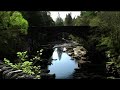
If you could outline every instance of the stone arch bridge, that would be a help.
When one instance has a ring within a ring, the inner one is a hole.
[[[28,42],[30,42],[30,47],[36,47],[40,45],[44,45],[49,43],[47,42],[51,42],[58,41],[58,42],[62,41],[62,38],[66,37],[67,34],[71,34],[79,37],[84,39],[85,40],[89,39],[87,37],[90,33],[89,31],[94,28],[87,26],[55,26],[57,27],[53,26],[51,27],[31,27],[28,32],[28,36],[29,38]]]
[[[33,38],[31,37],[35,36],[39,37],[37,35],[41,34],[39,33],[43,34],[47,34],[48,36],[46,38],[50,39],[50,36],[52,39],[58,36],[59,34],[65,32],[63,33],[67,33],[72,34],[83,38],[87,38],[85,37],[89,34],[89,30],[93,27],[85,26],[55,26],[57,27],[53,26],[51,27],[34,27],[30,28],[28,32],[30,37]]]

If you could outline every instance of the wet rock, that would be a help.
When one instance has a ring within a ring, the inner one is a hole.
[[[64,46],[63,51],[64,52],[68,51],[67,50]]]
[[[9,69],[5,71],[3,71],[3,75],[4,75],[9,72],[13,71],[13,69]]]
[[[82,77],[74,77],[74,79],[82,79]]]
[[[88,79],[89,77],[90,76],[83,74],[85,73],[80,72],[82,73],[75,73],[74,76],[76,79]]]
[[[107,79],[103,76],[99,75],[94,75],[90,78],[93,79]]]
[[[0,70],[0,73],[2,70],[2,72],[9,69],[13,69],[10,67],[3,66]]]
[[[4,67],[6,67],[6,65],[0,65],[0,69]]]
[[[4,67],[6,65],[1,64],[3,65],[0,65],[0,69]]]
[[[91,61],[88,61],[80,60],[77,62],[80,64],[88,64],[86,65],[91,64]]]
[[[69,56],[72,56],[74,54],[72,53],[68,53]]]
[[[81,71],[81,69],[80,68],[76,68],[74,69],[76,73],[80,73]]]
[[[41,76],[41,79],[55,79],[55,74],[51,74],[43,73],[39,76]]]
[[[51,70],[43,69],[42,68],[41,73],[49,73],[50,71]]]
[[[47,62],[47,65],[51,65],[52,63],[51,62]]]
[[[119,73],[120,69],[119,67],[118,69],[114,63],[107,63],[106,66],[106,73],[107,77],[111,77],[112,76],[116,78],[120,78],[120,71]]]
[[[82,46],[74,46],[76,47],[68,48],[67,51],[68,55],[77,60],[82,60],[80,59],[84,60],[87,60],[89,58],[86,58],[87,50]]]
[[[6,75],[6,74],[12,71],[13,71],[13,69],[9,69],[7,70],[2,73],[3,77],[4,79]]]
[[[19,76],[15,79],[26,79],[24,75],[20,76]]]
[[[33,79],[34,77],[35,76],[29,75],[24,75],[24,79]]]
[[[13,75],[17,73],[22,72],[22,70],[15,70],[17,71],[12,71],[6,74],[6,79],[10,79]]]
[[[10,79],[15,79],[19,76],[21,76],[25,74],[26,73],[20,72],[18,73],[17,73],[10,77]]]
[[[80,77],[80,73],[75,73],[73,76],[77,78],[78,77]]]
[[[87,50],[82,46],[78,46],[75,48],[73,48],[75,56],[81,57],[87,54]]]
[[[88,59],[85,57],[81,57],[81,60],[86,61]],[[90,61],[89,60],[89,62],[90,62]]]
[[[19,73],[18,73],[10,78],[13,79],[15,78],[16,79],[35,79],[35,76],[26,74],[26,73],[21,72]],[[16,77],[16,75],[17,75],[17,76]]]
[[[71,60],[73,60],[75,59],[71,57]]]
[[[22,75],[17,77],[16,79],[34,79],[35,77],[31,75],[28,75],[24,74]]]

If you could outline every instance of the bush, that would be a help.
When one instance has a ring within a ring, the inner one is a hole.
[[[20,12],[16,11],[15,11],[10,18],[10,28],[13,29],[20,29],[21,33],[26,34],[27,34],[28,24],[27,20],[25,20]]]
[[[36,56],[32,59],[29,59],[32,61],[28,61],[27,51],[23,52],[17,52],[17,55],[20,60],[20,62],[15,64],[11,63],[10,62],[8,59],[4,58],[4,60],[5,64],[9,65],[14,68],[17,69],[24,70],[22,71],[30,75],[34,75],[38,78],[40,78],[40,74],[39,76],[40,72],[40,66],[34,66],[35,62],[38,62],[36,61],[40,60],[40,55],[41,57],[42,53],[43,50],[42,49],[39,51],[36,52],[40,54],[36,54],[38,55]]]

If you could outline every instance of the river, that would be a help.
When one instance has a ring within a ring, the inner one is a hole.
[[[67,48],[63,47],[65,48],[61,47],[56,47],[58,48],[54,48],[54,50],[53,54],[51,58],[53,59],[52,62],[52,64],[48,66],[49,71],[50,69],[50,74],[55,74],[56,75],[55,79],[72,79],[73,78],[73,74],[75,70],[73,69],[78,68],[78,63],[73,59],[65,52],[62,50]]]

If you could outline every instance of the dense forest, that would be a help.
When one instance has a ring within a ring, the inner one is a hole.
[[[6,66],[7,65],[11,66],[12,68],[21,70],[29,75],[31,75],[35,76],[35,78],[39,79],[41,78],[40,73],[42,73],[41,68],[41,64],[37,64],[37,61],[41,63],[44,58],[43,57],[44,50],[43,48],[39,48],[35,51],[34,55],[29,55],[30,52],[29,47],[29,43],[28,45],[29,40],[27,40],[29,30],[32,30],[33,27],[47,27],[68,26],[86,26],[95,27],[95,29],[90,30],[91,35],[85,36],[89,39],[88,40],[87,42],[81,42],[83,43],[85,48],[89,51],[88,53],[92,63],[98,63],[96,64],[104,63],[106,64],[105,73],[107,74],[107,78],[112,78],[112,79],[120,77],[119,71],[120,65],[120,37],[120,12],[118,11],[81,11],[80,10],[81,14],[75,18],[72,18],[71,13],[67,14],[66,15],[65,20],[63,20],[59,14],[55,22],[54,20],[53,20],[49,11],[0,11],[0,58],[1,62],[4,62]],[[78,41],[76,42],[81,43],[80,38],[79,36],[75,36],[71,34],[68,37],[73,41]],[[39,44],[41,44],[46,40],[47,36],[48,35],[42,34],[40,34],[38,38],[40,38]],[[94,55],[96,55],[96,59],[95,57]],[[46,43],[47,45],[47,40]]]

